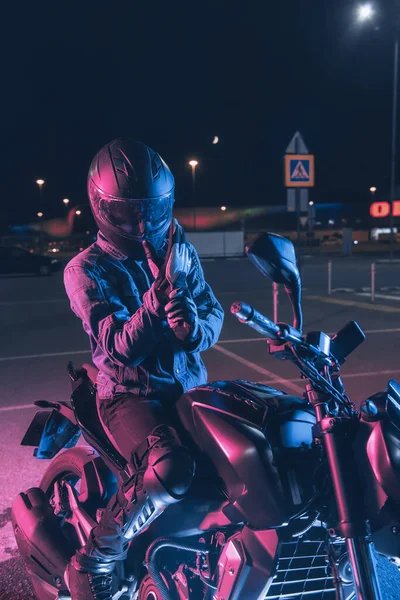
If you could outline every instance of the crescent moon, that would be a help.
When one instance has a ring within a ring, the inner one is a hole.
[[[214,138],[212,142],[213,145],[214,143],[214,145],[218,143],[219,142],[219,138],[218,136],[214,136]]]

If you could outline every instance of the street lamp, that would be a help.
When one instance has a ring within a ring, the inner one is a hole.
[[[393,77],[392,108],[391,157],[390,195],[391,207],[395,199],[396,165],[396,139],[397,117],[397,99],[398,77],[398,64],[399,44],[398,35],[396,31],[394,46]],[[364,22],[369,20],[374,16],[375,12],[371,4],[359,5],[358,14],[359,21]],[[390,212],[390,257],[393,258],[394,236],[394,224],[393,209]]]
[[[75,214],[78,216],[82,214],[82,211],[78,209],[78,210],[75,211]]]
[[[360,5],[357,10],[357,14],[359,22],[364,22],[370,20],[373,16],[375,11],[373,9],[372,5],[368,3],[366,4]]]
[[[226,211],[227,209],[227,207],[226,206],[222,206],[220,207],[221,211]]]
[[[44,212],[38,212],[37,215],[40,219],[41,218],[44,216],[43,213]]]
[[[373,196],[376,193],[377,189],[375,186],[373,186],[369,188],[369,190]]]
[[[64,198],[63,201],[64,205],[67,206],[69,204],[70,200],[68,198]]]
[[[188,164],[191,166],[192,172],[192,192],[193,214],[193,226],[194,232],[196,229],[196,204],[195,183],[195,175],[196,167],[197,167],[199,163],[196,159],[191,159]]]

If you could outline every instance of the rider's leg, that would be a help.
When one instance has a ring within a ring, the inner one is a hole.
[[[81,591],[85,573],[87,579],[97,573],[106,573],[112,570],[116,560],[124,559],[131,539],[143,531],[170,504],[181,500],[189,489],[194,473],[194,463],[188,451],[181,443],[173,426],[171,411],[167,410],[158,402],[127,394],[123,394],[100,405],[100,415],[112,441],[121,453],[131,464],[133,475],[131,479],[122,486],[110,501],[98,525],[94,528],[86,546],[76,553],[69,570],[69,580],[73,600],[83,600],[96,598],[95,593],[83,595]]]

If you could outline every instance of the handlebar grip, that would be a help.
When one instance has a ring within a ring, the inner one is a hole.
[[[278,339],[279,337],[280,327],[251,306],[241,301],[236,301],[231,306],[231,313],[240,321],[248,325],[266,337],[273,339]]]

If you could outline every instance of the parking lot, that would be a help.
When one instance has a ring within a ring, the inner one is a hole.
[[[59,273],[51,277],[13,276],[0,278],[0,382],[0,446],[3,467],[0,473],[0,600],[29,600],[33,598],[19,559],[9,520],[11,504],[17,493],[37,484],[48,463],[33,459],[31,448],[21,447],[19,443],[35,411],[31,404],[37,399],[64,400],[69,396],[69,383],[66,371],[67,361],[71,359],[78,365],[89,360],[88,341],[79,321],[70,310]],[[327,296],[327,259],[304,258],[302,264],[304,283],[304,331],[321,330],[332,333],[354,318],[367,334],[367,339],[343,367],[343,376],[348,394],[358,403],[370,395],[384,389],[389,378],[400,378],[400,303],[396,288],[400,281],[400,264],[377,264],[376,278],[377,288],[375,303],[371,303],[368,291],[371,260],[362,258],[352,259],[338,259],[333,262],[332,287],[341,290]],[[233,300],[244,300],[272,318],[272,285],[245,259],[205,260],[204,267],[206,277],[225,309],[225,322],[219,343],[204,355],[210,380],[240,378],[265,382],[293,394],[302,394],[304,385],[294,367],[277,361],[268,355],[266,342],[256,332],[235,320],[228,310]],[[292,319],[288,302],[282,289],[279,296],[279,320],[286,321]],[[388,593],[385,598],[395,598]]]

